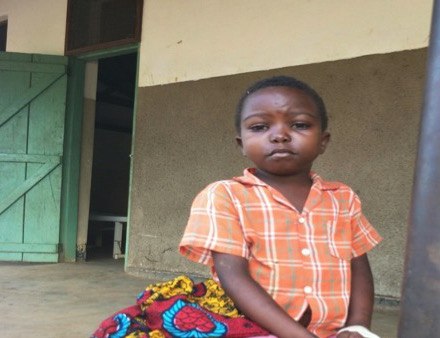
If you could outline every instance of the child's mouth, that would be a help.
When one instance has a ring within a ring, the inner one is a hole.
[[[293,151],[286,149],[276,149],[269,153],[269,156],[272,157],[279,158],[283,158],[290,157],[296,155]]]

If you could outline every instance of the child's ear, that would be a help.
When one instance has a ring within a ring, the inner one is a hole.
[[[321,139],[320,150],[320,154],[323,154],[325,151],[330,140],[331,136],[329,132],[326,131],[322,133]]]
[[[236,139],[236,142],[237,144],[240,148],[243,155],[246,156],[245,152],[244,152],[242,140],[241,136],[237,135],[235,139]]]

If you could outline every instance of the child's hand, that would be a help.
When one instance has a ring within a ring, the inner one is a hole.
[[[375,334],[365,327],[364,327],[360,325],[354,325],[343,328],[339,332],[334,336],[328,338],[380,338],[379,336]]]

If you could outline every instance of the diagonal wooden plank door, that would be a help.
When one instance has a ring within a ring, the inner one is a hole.
[[[66,71],[67,65],[67,57],[11,53],[0,53],[0,260],[16,261],[57,262],[59,257],[58,250],[60,231],[60,205],[62,178],[62,161],[67,79]]]

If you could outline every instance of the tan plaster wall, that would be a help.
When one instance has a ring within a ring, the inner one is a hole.
[[[88,61],[85,67],[84,102],[84,106],[81,137],[81,155],[79,184],[77,240],[77,259],[86,259],[87,238],[88,234],[90,195],[92,174],[93,154],[93,145],[95,129],[96,92],[97,88],[98,66],[98,61]]]
[[[284,0],[271,1],[263,0],[149,0],[144,2],[142,32],[140,51],[139,87],[201,79],[206,78],[349,58],[372,54],[385,53],[427,47],[433,0],[410,0],[340,0],[336,1]],[[7,52],[15,52],[63,55],[67,12],[67,0],[0,0],[0,20],[8,20]]]
[[[261,0],[150,0],[144,2],[139,83],[141,87],[256,71],[350,58],[367,55],[427,47],[433,0],[339,0],[335,1],[301,0],[279,0],[275,1]]]
[[[310,83],[321,93],[328,106],[332,139],[328,151],[318,161],[315,168],[325,178],[345,181],[358,192],[363,202],[364,212],[386,240],[370,255],[376,282],[376,292],[381,295],[398,297],[400,293],[405,245],[406,225],[410,200],[419,119],[421,108],[426,49],[382,55],[367,56],[349,60],[286,68],[267,72],[258,72],[162,86],[139,88],[135,138],[131,212],[130,247],[126,262],[126,270],[131,273],[153,275],[152,270],[204,274],[205,269],[180,257],[177,252],[177,246],[185,226],[192,199],[205,185],[213,181],[241,174],[243,167],[247,165],[234,143],[233,113],[239,96],[248,84],[260,78],[277,74],[293,75]]]
[[[81,158],[80,171],[78,205],[78,216],[77,239],[77,258],[83,261],[86,257],[87,242],[88,236],[89,214],[91,184],[93,157],[93,143],[95,131],[94,127],[95,117],[96,102],[94,99],[84,98],[84,108],[82,126]]]
[[[0,19],[8,19],[7,42],[6,51],[11,52],[34,53],[60,55],[64,55],[64,48],[67,8],[67,0],[0,0]]]

